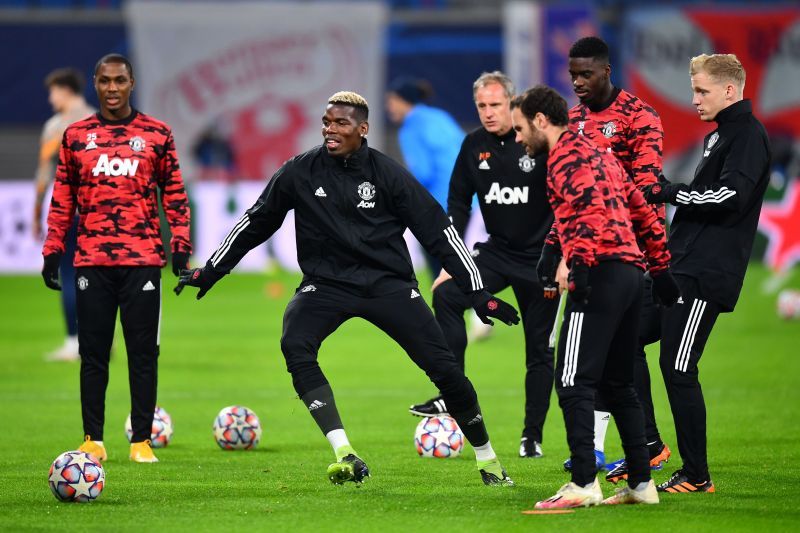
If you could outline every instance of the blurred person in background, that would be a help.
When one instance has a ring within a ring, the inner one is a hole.
[[[78,210],[77,245],[74,263],[76,270],[78,333],[81,358],[80,385],[84,440],[79,449],[104,462],[108,457],[104,443],[105,399],[109,376],[109,360],[118,310],[127,349],[131,404],[132,435],[129,458],[138,463],[158,462],[149,444],[156,402],[161,314],[161,269],[167,262],[160,229],[159,198],[171,230],[172,269],[175,274],[188,267],[191,245],[189,233],[189,208],[171,130],[168,125],[133,108],[129,101],[135,84],[134,71],[128,59],[118,54],[107,54],[95,66],[94,83],[101,111],[67,127],[61,142],[56,176],[48,218],[48,233],[43,247],[44,265],[42,272],[45,285],[52,290],[62,290],[58,267],[65,250],[65,236]]]
[[[36,192],[32,225],[34,236],[38,241],[43,239],[42,215],[44,198],[54,178],[59,150],[64,132],[69,125],[95,112],[93,108],[86,103],[83,94],[85,79],[79,71],[73,68],[60,68],[50,72],[43,83],[49,92],[49,101],[55,113],[44,125],[40,140],[39,158],[35,176]],[[61,295],[62,310],[66,324],[67,335],[61,347],[46,355],[47,361],[79,361],[75,281],[75,271],[73,264],[77,234],[77,216],[66,235],[65,248],[59,268],[62,281],[64,286]]]
[[[447,209],[447,200],[450,177],[465,134],[453,117],[444,110],[429,106],[425,103],[433,96],[433,89],[427,81],[405,77],[401,77],[391,82],[386,97],[386,108],[389,120],[399,126],[398,139],[401,153],[408,169],[443,208]],[[440,274],[441,262],[424,250],[431,277],[433,280]]]
[[[487,241],[475,245],[472,255],[488,290],[494,293],[512,286],[521,313],[525,337],[526,370],[525,385],[525,416],[519,452],[519,457],[542,457],[542,431],[552,392],[554,351],[550,341],[558,306],[557,290],[545,292],[537,277],[536,268],[544,241],[554,220],[546,194],[546,154],[533,159],[527,155],[523,146],[515,142],[515,133],[512,127],[510,102],[514,94],[514,84],[504,73],[496,71],[483,73],[473,84],[473,99],[482,126],[469,133],[464,140],[450,180],[448,202],[448,213],[457,231],[463,235],[470,217],[473,196],[477,193],[478,201],[489,236]],[[433,285],[433,305],[437,321],[463,370],[467,343],[464,312],[472,306],[444,269]],[[409,411],[416,416],[435,416],[448,412],[442,394],[423,403],[411,406]]]

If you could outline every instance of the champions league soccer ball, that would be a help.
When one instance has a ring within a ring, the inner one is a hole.
[[[167,446],[171,439],[173,432],[173,424],[170,416],[161,406],[156,406],[152,426],[150,439],[152,448],[162,448]],[[125,431],[128,441],[131,442],[133,434],[130,413],[125,422]]]
[[[214,438],[219,446],[225,450],[253,449],[258,445],[262,432],[262,428],[258,416],[251,410],[244,406],[236,405],[223,408],[214,420],[213,427]]]
[[[457,457],[462,451],[464,444],[464,436],[455,420],[448,416],[438,416],[423,419],[417,426],[414,439],[417,452],[420,456],[442,458]]]
[[[786,320],[796,319],[800,318],[800,291],[789,289],[784,289],[778,294],[777,307],[777,312],[780,317]]]
[[[66,502],[77,502],[84,503],[94,501],[102,492],[104,487],[105,475],[103,467],[89,454],[79,451],[68,451],[58,456],[52,464],[49,470],[49,485],[52,492],[58,500]]]

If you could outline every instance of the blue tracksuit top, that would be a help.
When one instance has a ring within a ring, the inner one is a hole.
[[[408,169],[446,210],[450,177],[465,134],[450,114],[443,110],[417,103],[407,115],[399,131],[399,145]]]

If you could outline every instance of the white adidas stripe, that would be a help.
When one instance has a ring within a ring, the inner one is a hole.
[[[577,370],[580,341],[584,313],[580,312],[572,312],[570,315],[570,322],[567,335],[565,355],[564,366],[561,379],[563,386],[574,386],[574,380]]]
[[[687,323],[683,333],[682,339],[678,351],[674,369],[685,373],[687,370],[693,344],[703,313],[706,307],[707,302],[699,299],[694,299]]]
[[[473,292],[483,288],[483,283],[479,271],[467,249],[454,227],[451,225],[443,231],[449,243],[459,257],[470,276],[472,288]]]
[[[228,235],[223,241],[217,250],[212,256],[211,260],[212,266],[216,266],[219,262],[229,250],[233,242],[240,232],[248,226],[250,222],[249,218],[246,213],[239,219],[239,220]]]
[[[687,205],[691,203],[699,204],[708,203],[720,203],[736,195],[736,191],[729,189],[726,187],[721,187],[718,191],[708,190],[701,194],[696,191],[687,192],[681,191],[677,194],[676,199],[677,202]]]

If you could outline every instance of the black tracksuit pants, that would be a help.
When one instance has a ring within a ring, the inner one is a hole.
[[[79,350],[81,355],[80,386],[84,434],[90,436],[92,440],[103,440],[105,398],[109,377],[109,362],[118,308],[127,350],[131,404],[132,442],[140,442],[150,438],[156,401],[157,381],[157,364],[159,353],[161,282],[161,270],[157,267],[78,267],[76,273]]]
[[[453,416],[472,445],[479,446],[486,444],[488,439],[474,388],[464,374],[446,343],[443,334],[430,309],[416,288],[403,289],[389,295],[372,297],[358,296],[335,286],[306,282],[299,288],[287,307],[284,316],[281,348],[296,391],[301,398],[309,392],[329,384],[317,363],[318,351],[324,340],[349,318],[359,317],[371,322],[397,342],[442,392]],[[317,421],[326,417],[321,411],[332,407],[327,406],[310,406]],[[330,429],[319,425],[324,434]]]
[[[522,436],[539,442],[543,441],[543,427],[549,406],[552,389],[554,350],[550,340],[558,308],[558,299],[546,299],[537,278],[535,260],[524,260],[505,253],[488,243],[479,243],[472,254],[487,290],[495,294],[511,285],[521,313],[525,339],[526,372],[525,379],[525,415]],[[465,353],[468,343],[463,311],[471,308],[471,301],[457,286],[453,280],[448,280],[437,287],[433,294],[433,306],[438,323],[461,368],[465,369]]]
[[[696,279],[678,274],[676,278],[681,290],[681,301],[672,307],[660,310],[660,332],[661,338],[660,365],[675,425],[679,451],[683,462],[683,471],[691,481],[700,482],[710,479],[707,460],[706,413],[704,399],[699,381],[698,363],[720,311],[719,305],[701,296]],[[659,436],[652,405],[647,360],[642,356],[637,359],[637,389],[643,401],[648,442]]]
[[[638,327],[642,290],[642,272],[634,266],[619,262],[604,262],[590,269],[589,284],[592,288],[587,304],[573,302],[572,298],[567,299],[559,342],[555,378],[556,389],[564,416],[572,464],[572,481],[583,486],[592,482],[597,474],[593,449],[595,396],[602,393],[617,424],[629,469],[629,482],[631,486],[650,479],[649,461],[644,432],[644,416],[633,386],[633,361],[637,346]]]

